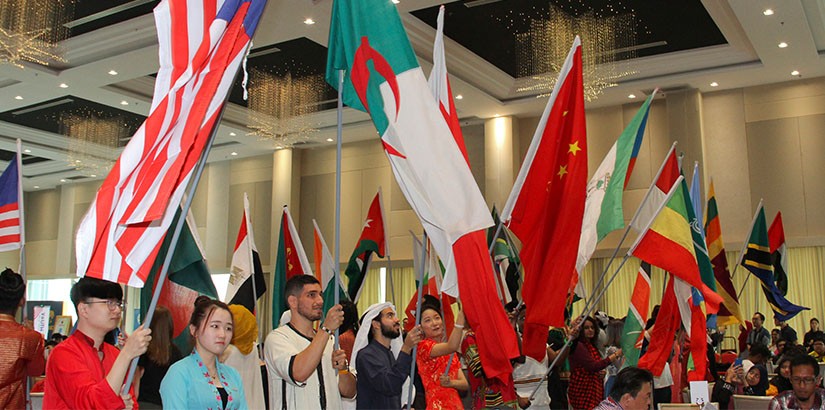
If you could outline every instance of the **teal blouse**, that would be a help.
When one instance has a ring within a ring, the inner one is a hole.
[[[188,357],[180,360],[171,366],[161,383],[160,392],[164,408],[175,409],[219,410],[223,408],[221,398],[217,388],[210,377],[206,367],[195,349]],[[217,361],[217,371],[228,397],[226,410],[247,410],[248,408],[240,374],[234,369]]]

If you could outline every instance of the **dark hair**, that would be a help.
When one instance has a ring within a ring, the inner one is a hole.
[[[44,347],[54,347],[58,345],[58,341],[54,340],[47,340],[44,345]]]
[[[809,321],[809,323],[811,323],[815,321],[816,322],[819,324],[819,320],[816,318],[811,318]]]
[[[599,326],[597,322],[593,317],[588,316],[584,318],[581,324],[581,327],[578,335],[576,339],[577,341],[581,340],[585,338],[584,333],[584,328],[585,322],[590,322],[594,327],[594,334],[593,338],[587,340],[593,345],[598,347],[597,345],[599,333],[601,331]]]
[[[0,275],[0,313],[10,314],[14,315],[25,293],[26,285],[21,276],[9,268],[6,268]]]
[[[796,355],[791,358],[791,374],[793,374],[793,369],[800,366],[809,366],[813,368],[814,376],[817,377],[819,376],[819,364],[815,358],[806,354],[807,355]]]
[[[305,285],[316,284],[321,284],[314,275],[299,274],[287,280],[285,286],[285,299],[288,299],[289,296],[299,296],[303,289]]]
[[[771,358],[771,353],[767,346],[761,343],[755,343],[750,347],[749,352],[749,358],[757,355],[761,356],[765,358]]]
[[[196,330],[199,330],[204,322],[208,322],[215,310],[220,309],[226,310],[234,321],[231,311],[225,303],[201,294],[196,300],[195,299],[193,312],[188,325],[194,326]],[[307,275],[299,275],[302,276],[309,276]]]
[[[429,309],[436,311],[440,316],[442,315],[441,310],[441,304],[439,300],[435,296],[427,294],[422,297],[421,312],[423,316],[423,312]]]
[[[146,354],[147,358],[156,364],[164,366],[170,363],[171,355],[171,346],[174,336],[174,325],[171,313],[168,309],[162,306],[157,306],[150,325],[151,333],[152,337],[147,348]]]
[[[761,313],[761,312],[758,312],[754,313],[754,315],[759,316],[761,321],[763,321],[764,322],[766,318],[765,318],[764,314]]]
[[[359,326],[359,320],[357,307],[352,301],[348,300],[343,300],[340,302],[344,315],[344,319],[342,324],[339,328],[339,333],[345,332],[351,329],[357,333]]]
[[[825,334],[819,333],[813,335],[812,339],[811,339],[813,343],[818,342],[824,342],[825,344]]]
[[[634,398],[638,395],[645,383],[650,383],[652,389],[653,381],[653,374],[648,370],[630,366],[625,368],[618,372],[615,382],[609,394],[610,397],[618,403],[624,394],[629,394]]]
[[[89,277],[82,277],[72,287],[70,293],[70,298],[77,310],[78,303],[85,302],[88,298],[111,299],[122,301],[123,297],[123,291],[121,287],[118,283],[108,281]]]

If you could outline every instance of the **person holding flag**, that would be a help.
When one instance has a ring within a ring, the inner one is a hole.
[[[78,314],[77,327],[74,333],[52,350],[47,364],[43,408],[52,409],[100,408],[115,409],[131,408],[136,401],[134,387],[130,386],[127,394],[121,394],[130,361],[146,352],[151,338],[151,330],[140,326],[128,338],[123,348],[119,350],[114,346],[103,341],[106,334],[117,327],[121,319],[123,291],[120,284],[84,276],[74,284],[69,294]]]
[[[341,408],[341,397],[353,397],[356,392],[356,379],[349,371],[349,364],[343,349],[334,349],[331,341],[334,333],[343,323],[344,315],[341,305],[335,305],[330,308],[325,317],[323,317],[323,293],[318,279],[312,275],[295,275],[285,283],[285,298],[289,307],[290,321],[274,330],[267,337],[264,344],[264,357],[268,373],[270,408],[311,409]],[[318,330],[314,328],[313,323],[323,318]]]
[[[26,283],[20,275],[7,268],[0,275],[0,343],[4,350],[0,355],[0,385],[0,408],[26,408],[26,378],[42,375],[45,365],[43,337],[36,331],[15,321],[15,316],[17,311],[23,304],[26,287]]]

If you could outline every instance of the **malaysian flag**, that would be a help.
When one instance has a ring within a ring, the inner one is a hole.
[[[163,0],[154,10],[158,34],[160,67],[156,80],[153,100],[148,118],[132,138],[104,182],[79,226],[76,238],[77,273],[141,288],[156,258],[163,238],[169,228],[196,165],[220,116],[220,109],[233,82],[237,71],[250,46],[251,39],[267,0]]]
[[[17,153],[10,161],[5,171],[0,176],[0,252],[19,249],[24,241],[23,238],[22,219],[22,202],[21,179],[20,168],[21,170],[20,139],[17,142]]]

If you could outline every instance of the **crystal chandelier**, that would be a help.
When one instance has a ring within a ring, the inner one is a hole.
[[[589,101],[596,99],[605,88],[616,86],[615,80],[636,73],[626,68],[622,60],[634,59],[637,39],[635,14],[631,12],[616,15],[600,16],[592,9],[574,16],[551,4],[548,15],[541,19],[531,19],[529,32],[517,34],[516,49],[520,77],[516,87],[519,92],[537,92],[543,95],[548,94],[555,84],[559,72],[565,60],[575,36],[579,35],[582,42],[584,96]]]
[[[73,2],[69,0],[1,0],[0,5],[0,64],[5,63],[22,68],[24,62],[46,65],[57,62],[66,62],[61,56],[57,44],[68,37],[68,30],[64,24],[72,19]]]
[[[248,128],[252,130],[249,134],[264,139],[273,140],[277,148],[289,147],[299,142],[304,142],[310,139],[312,135],[318,131],[317,124],[310,120],[310,114],[319,111],[325,90],[325,81],[322,75],[309,75],[296,78],[290,72],[280,76],[254,69],[250,71]]]
[[[120,116],[109,116],[89,111],[90,112],[64,114],[60,116],[61,133],[68,136],[68,147],[67,164],[84,175],[95,176],[108,173],[115,161],[121,141],[124,141],[130,137],[130,126],[125,119]]]

